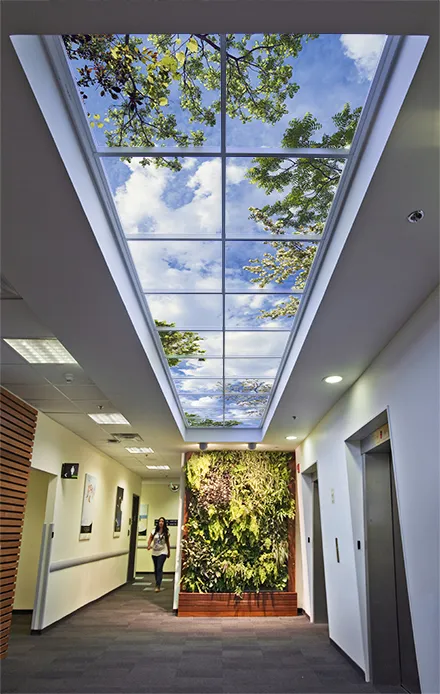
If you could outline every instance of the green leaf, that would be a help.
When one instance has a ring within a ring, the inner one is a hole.
[[[197,40],[193,37],[191,37],[188,42],[187,44],[188,50],[192,52],[192,53],[196,53],[198,50],[198,45]]]

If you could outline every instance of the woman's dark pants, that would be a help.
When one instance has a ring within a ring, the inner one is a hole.
[[[167,555],[163,554],[158,556],[152,556],[154,564],[154,569],[156,585],[157,588],[160,588],[161,586],[163,575],[163,568],[165,560],[167,557]]]

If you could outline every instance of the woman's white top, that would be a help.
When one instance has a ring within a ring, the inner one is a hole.
[[[159,556],[163,554],[168,554],[168,550],[166,542],[166,535],[159,533],[155,533],[153,537],[152,554],[154,556]]]

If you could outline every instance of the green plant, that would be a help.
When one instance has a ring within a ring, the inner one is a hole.
[[[292,454],[252,451],[214,451],[191,455],[186,465],[186,484],[189,492],[188,515],[183,543],[183,556],[182,589],[189,592],[230,592],[240,596],[244,591],[283,590],[287,588],[288,534],[288,520],[295,517],[295,504],[289,489],[290,477],[289,461]]]

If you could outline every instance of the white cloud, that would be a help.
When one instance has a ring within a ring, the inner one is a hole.
[[[142,241],[129,241],[130,250],[144,291],[153,290],[157,291],[192,290],[200,292],[213,291],[221,291],[221,243],[213,241]]]
[[[354,61],[359,74],[360,79],[372,80],[387,36],[379,35],[356,35],[344,34],[339,38],[343,46],[345,55]]]
[[[219,160],[206,160],[201,163],[197,170],[184,185],[186,174],[176,173],[166,168],[157,168],[153,165],[142,167],[138,160],[133,159],[127,166],[132,173],[127,181],[117,189],[114,198],[125,234],[133,234],[144,231],[165,235],[215,235],[221,231],[221,181]],[[171,185],[177,181],[176,176],[180,176],[182,181],[182,194],[187,189],[194,191],[192,200],[176,207],[168,205],[164,198]],[[197,163],[196,159],[190,159],[191,165],[186,164],[185,170],[192,170]]]

